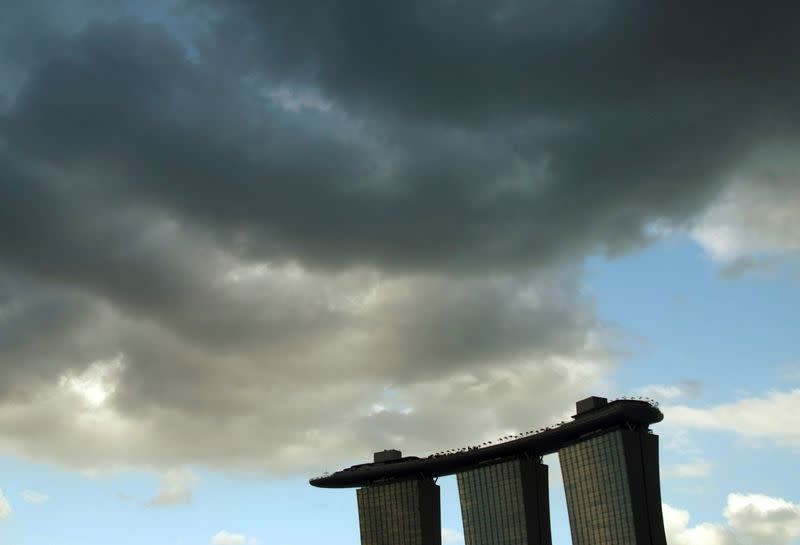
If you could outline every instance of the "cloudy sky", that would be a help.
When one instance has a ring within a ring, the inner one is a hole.
[[[800,86],[800,6],[793,2],[574,0],[516,0],[172,1],[33,0],[3,4],[0,15],[0,542],[10,545],[297,545],[358,543],[354,492],[309,488],[308,477],[371,458],[373,450],[394,447],[418,456],[568,419],[576,400],[587,395],[648,395],[662,402],[662,481],[669,545],[787,545],[800,543],[800,498],[795,462],[800,448]],[[570,544],[557,457],[550,462],[554,545]],[[444,542],[463,543],[455,481],[442,478]]]

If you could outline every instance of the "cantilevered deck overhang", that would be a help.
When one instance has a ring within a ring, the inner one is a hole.
[[[484,464],[508,458],[523,456],[537,457],[556,452],[564,446],[585,436],[618,426],[645,428],[663,419],[663,414],[655,405],[646,401],[632,400],[615,400],[601,407],[576,415],[572,421],[509,441],[482,447],[470,447],[448,454],[427,456],[423,458],[409,457],[379,463],[361,464],[310,480],[311,485],[324,488],[349,488],[366,486],[380,482],[413,478],[433,478],[457,473]]]

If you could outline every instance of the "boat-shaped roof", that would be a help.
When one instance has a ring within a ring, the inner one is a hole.
[[[410,456],[370,463],[358,464],[331,474],[310,479],[310,485],[325,488],[344,488],[368,486],[379,482],[423,477],[432,478],[453,474],[486,464],[496,463],[503,460],[523,456],[537,457],[556,452],[565,446],[586,436],[623,425],[645,428],[664,419],[655,402],[643,400],[619,399],[573,416],[573,420],[555,426],[505,437],[498,443],[466,447],[423,457]]]

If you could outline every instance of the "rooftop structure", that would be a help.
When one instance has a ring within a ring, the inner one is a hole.
[[[605,398],[594,396],[577,402],[573,420],[538,430],[504,436],[496,441],[437,453],[425,457],[405,456],[398,450],[386,450],[374,453],[373,462],[354,465],[333,474],[311,479],[312,486],[333,488],[357,487],[361,545],[441,545],[439,491],[434,479],[442,475],[457,474],[465,541],[465,545],[551,545],[547,467],[542,462],[542,455],[558,452],[562,471],[573,543],[577,545],[666,545],[661,506],[658,460],[658,438],[648,427],[664,418],[656,403],[645,399],[621,399],[610,402]]]
[[[626,425],[632,428],[645,428],[664,419],[655,402],[642,399],[620,399],[605,403],[604,398],[592,397],[576,403],[577,412],[572,421],[560,423],[554,426],[504,437],[495,441],[433,454],[424,457],[410,456],[401,457],[399,451],[385,451],[375,454],[374,462],[354,465],[331,474],[312,478],[309,484],[324,488],[349,488],[366,486],[383,481],[419,477],[433,478],[458,473],[490,461],[523,455],[537,457],[556,452],[566,445],[586,435],[621,425]]]

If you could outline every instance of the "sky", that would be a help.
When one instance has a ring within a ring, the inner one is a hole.
[[[417,456],[569,420],[576,401],[589,395],[652,397],[666,417],[653,428],[660,437],[663,509],[669,545],[800,545],[800,497],[795,467],[800,444],[800,67],[800,6],[793,2],[504,0],[312,1],[30,1],[0,6],[0,542],[4,545],[335,545],[359,542],[354,491],[312,489],[309,477],[371,459],[372,452],[392,447]],[[554,545],[571,544],[558,460],[549,455]],[[455,481],[441,478],[443,543],[463,544]]]

